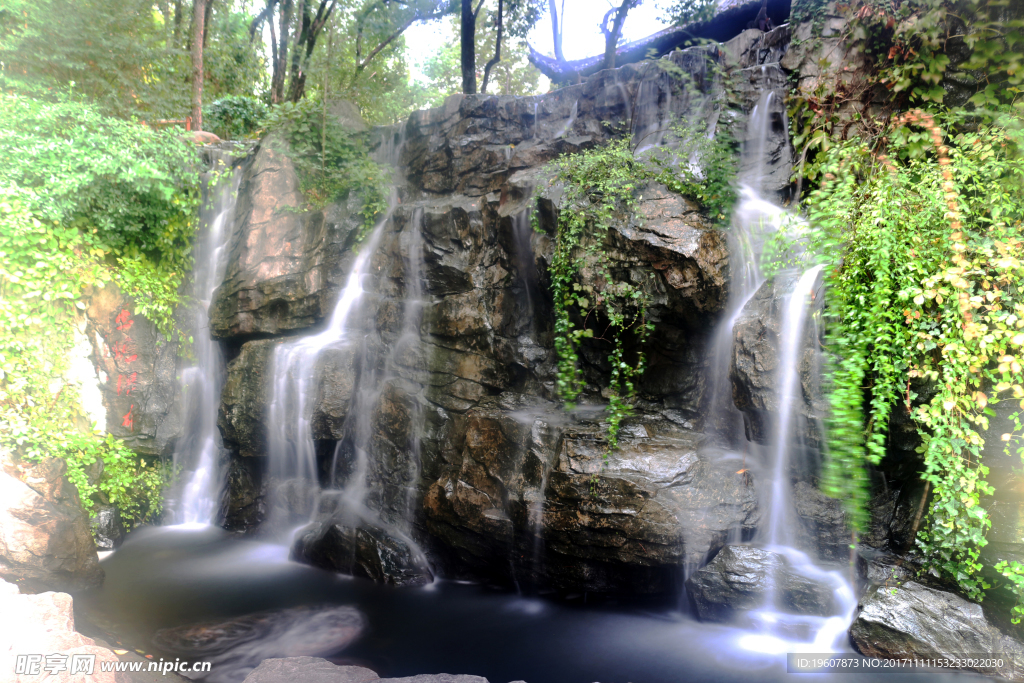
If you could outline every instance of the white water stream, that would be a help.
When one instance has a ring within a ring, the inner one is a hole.
[[[183,436],[176,445],[173,462],[176,471],[187,473],[173,499],[168,502],[169,517],[175,524],[209,524],[215,521],[224,480],[223,447],[216,423],[219,403],[224,380],[224,361],[220,344],[210,336],[208,314],[214,291],[223,279],[226,266],[226,248],[231,232],[241,171],[232,167],[230,155],[215,152],[213,168],[206,176],[207,187],[213,195],[201,212],[201,221],[205,228],[196,244],[194,274],[194,331],[192,347],[196,363],[182,370],[180,376],[185,414],[182,427]]]

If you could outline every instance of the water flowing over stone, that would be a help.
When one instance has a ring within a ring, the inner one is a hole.
[[[216,417],[225,375],[224,361],[220,344],[209,333],[209,310],[215,289],[222,281],[227,264],[227,245],[234,219],[240,175],[230,154],[213,153],[212,166],[206,180],[209,197],[200,217],[203,226],[195,249],[193,277],[193,288],[196,304],[193,311],[194,329],[192,348],[195,358],[194,364],[180,371],[184,411],[182,436],[176,443],[173,462],[176,469],[183,472],[183,484],[169,506],[174,523],[212,523],[219,512],[221,494],[224,484],[224,453],[221,435],[217,428]]]

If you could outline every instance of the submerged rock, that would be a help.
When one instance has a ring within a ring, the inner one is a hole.
[[[416,586],[431,583],[433,577],[422,555],[410,544],[378,528],[351,528],[332,523],[314,524],[298,535],[292,549],[292,559],[326,569],[368,578],[381,583]]]
[[[861,600],[860,611],[850,629],[850,638],[855,648],[864,655],[883,658],[981,658],[1002,657],[1007,666],[997,671],[982,667],[973,670],[1015,680],[1024,680],[1024,644],[1004,634],[988,622],[980,606],[951,593],[926,587],[912,580],[897,586],[877,586]]]
[[[0,578],[16,583],[28,592],[59,590],[75,591],[100,586],[104,573],[98,562],[97,549],[76,489],[65,476],[66,465],[63,460],[52,458],[35,465],[23,464],[17,468],[7,463],[0,475]]]
[[[210,681],[237,681],[242,679],[266,658],[300,657],[304,659],[341,651],[361,635],[365,627],[365,619],[361,612],[351,606],[295,607],[294,608],[250,614],[220,621],[211,621],[159,630],[152,638],[153,644],[165,652],[212,663],[211,671],[203,677]]]
[[[797,614],[817,616],[834,615],[837,608],[832,587],[801,575],[791,567],[785,556],[753,546],[730,545],[722,549],[711,562],[691,576],[686,585],[688,593],[692,596],[698,616],[703,620],[726,621],[735,617],[738,613],[767,607]],[[775,606],[767,604],[774,595]]]

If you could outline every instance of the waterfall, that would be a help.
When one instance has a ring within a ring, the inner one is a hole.
[[[818,584],[833,595],[834,614],[822,617],[788,613],[783,604],[782,576],[767,568],[767,589],[761,606],[747,615],[747,628],[737,639],[737,646],[749,652],[771,654],[799,651],[828,652],[836,649],[857,605],[851,584],[839,572],[822,569],[808,555],[795,547],[797,518],[791,480],[794,474],[794,455],[805,448],[799,408],[805,401],[799,373],[810,304],[822,267],[808,268],[798,278],[780,306],[778,360],[773,381],[779,409],[773,414],[768,447],[763,447],[744,438],[743,416],[733,404],[730,365],[733,356],[734,326],[765,281],[759,264],[766,239],[776,234],[798,237],[806,222],[774,202],[772,189],[778,189],[779,161],[790,153],[787,141],[781,150],[772,140],[786,125],[784,113],[777,111],[780,94],[771,88],[766,67],[757,67],[761,77],[750,79],[763,87],[750,112],[742,147],[738,202],[732,217],[729,237],[732,266],[729,299],[722,321],[713,336],[709,365],[712,380],[708,406],[708,431],[725,450],[722,456],[746,462],[738,472],[754,469],[764,517],[754,541],[779,557],[791,573]]]
[[[193,276],[195,305],[193,342],[194,364],[182,370],[180,377],[185,415],[182,426],[182,437],[176,445],[173,460],[175,470],[188,473],[176,495],[168,504],[171,520],[177,524],[211,524],[218,513],[220,493],[224,485],[223,448],[216,422],[219,402],[225,376],[224,361],[220,345],[210,336],[208,313],[214,291],[222,280],[226,266],[226,247],[231,231],[241,173],[233,164],[230,155],[220,150],[214,150],[211,170],[205,174],[206,186],[213,198],[204,205],[200,215],[201,231],[195,247]]]
[[[818,265],[804,272],[787,298],[782,320],[782,333],[776,379],[779,402],[779,413],[774,435],[772,481],[768,512],[767,542],[771,545],[793,545],[792,525],[794,521],[790,515],[792,492],[789,484],[790,456],[801,440],[796,432],[794,409],[798,402],[802,402],[802,396],[798,395],[800,380],[798,362],[804,339],[804,331],[809,299],[814,293],[814,287],[823,266]]]
[[[384,228],[397,203],[396,193],[392,192],[389,209],[362,246],[325,329],[319,333],[281,344],[275,348],[271,365],[272,395],[268,408],[267,422],[269,453],[268,475],[277,487],[275,503],[289,512],[309,520],[318,511],[320,487],[315,449],[310,422],[318,359],[324,350],[341,346],[348,342],[348,324],[350,316],[364,294],[364,282],[369,275],[370,262]]]

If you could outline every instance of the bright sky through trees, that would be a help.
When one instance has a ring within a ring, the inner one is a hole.
[[[573,60],[602,54],[604,49],[604,38],[599,29],[599,24],[610,6],[606,0],[565,0],[566,29],[563,36],[563,48],[566,59]],[[442,46],[458,40],[458,36],[453,34],[451,24],[445,21],[436,21],[415,25],[406,31],[407,56],[415,78],[422,78],[418,65]],[[661,19],[667,14],[656,0],[645,0],[640,6],[630,11],[623,30],[623,40],[627,42],[642,38],[666,27],[669,23]],[[529,41],[538,51],[553,54],[550,19],[546,14],[530,34]]]

